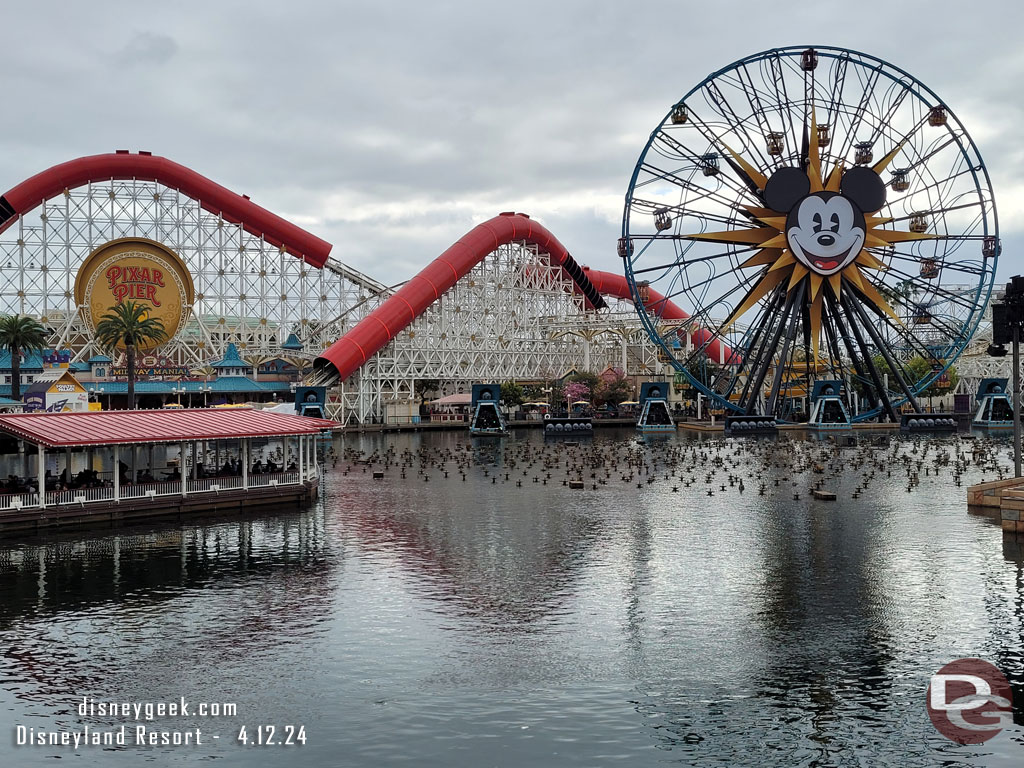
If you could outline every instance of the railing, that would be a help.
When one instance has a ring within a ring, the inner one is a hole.
[[[188,479],[187,490],[189,494],[209,492],[217,493],[223,490],[237,489],[242,487],[242,478],[239,476],[223,476],[198,479]]]
[[[405,415],[401,416],[395,415],[389,415],[387,418],[387,424],[392,425],[402,425],[421,424],[425,420],[418,414],[416,415]]]
[[[38,494],[30,493],[23,493],[21,494],[4,494],[0,495],[0,510],[13,510],[30,507],[38,507]]]
[[[430,414],[430,421],[435,423],[440,422],[467,422],[469,418],[469,414],[455,413],[442,413],[436,412]]]
[[[109,485],[99,487],[52,491],[47,491],[45,497],[47,506],[83,506],[90,503],[114,501],[114,488]],[[119,490],[119,500],[131,500],[181,495],[181,480],[120,485]],[[240,475],[186,480],[186,493],[190,495],[242,489],[243,483]],[[299,484],[299,472],[292,471],[266,474],[251,474],[248,478],[248,488],[258,488]],[[24,492],[12,494],[0,494],[0,512],[39,507],[39,493]],[[319,478],[319,472],[310,467],[305,476],[306,481]]]
[[[47,505],[68,505],[81,504],[98,501],[108,501],[113,500],[113,487],[103,486],[105,487],[75,489],[62,491],[47,491],[46,500]]]
[[[235,480],[237,478],[231,477],[215,478],[188,479],[186,485],[187,493],[191,494],[207,492],[216,492],[226,487],[226,483],[231,480]]]
[[[249,475],[248,479],[250,488],[265,487],[276,485],[294,484],[298,483],[298,472],[285,472],[283,473],[274,473]]]
[[[170,481],[165,482],[152,482],[132,484],[122,484],[119,489],[121,499],[131,499],[180,494],[180,482]]]

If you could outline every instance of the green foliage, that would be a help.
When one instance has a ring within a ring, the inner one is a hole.
[[[931,375],[934,370],[942,365],[942,361],[928,359],[918,355],[902,366],[902,374],[907,384],[911,387],[917,382]],[[945,373],[949,385],[943,385],[937,380],[918,394],[923,397],[932,397],[941,396],[954,390],[960,377],[953,365]],[[881,354],[872,355],[872,362],[881,377],[889,376],[888,386],[891,392],[901,395],[902,393],[889,365]],[[868,384],[858,379],[853,386],[859,396],[867,396]]]
[[[110,351],[114,351],[119,345],[124,345],[126,352],[126,362],[128,385],[129,407],[135,409],[135,382],[136,378],[135,357],[137,347],[141,345],[152,347],[166,340],[167,334],[161,319],[149,317],[147,307],[133,302],[129,301],[116,305],[101,317],[96,328],[96,337],[99,344]]]
[[[101,346],[112,351],[121,344],[126,347],[137,347],[141,345],[152,346],[166,340],[167,333],[161,320],[148,316],[148,311],[145,306],[129,301],[116,305],[101,317],[96,329],[96,337]]]
[[[608,404],[616,405],[620,403],[634,399],[634,387],[628,378],[621,374],[616,374],[615,379],[602,380],[595,393],[595,404],[599,405]]]
[[[918,355],[909,361],[906,367],[911,383],[921,380],[931,375],[935,369],[941,367],[941,362],[928,360]],[[941,383],[938,379],[918,394],[924,397],[932,397],[941,396],[955,389],[959,379],[959,375],[953,365],[946,372],[946,379],[948,383]]]
[[[546,385],[539,383],[531,383],[522,386],[524,402],[547,402],[547,394],[543,391]]]
[[[564,386],[559,381],[552,381],[550,384],[549,403],[556,408],[564,406],[566,401],[566,395]],[[543,396],[541,399],[544,400]]]
[[[564,407],[565,401],[564,389],[559,381],[546,380],[542,382],[535,382],[523,385],[522,384],[523,402],[537,402],[548,403],[556,407],[561,403]]]
[[[500,397],[502,402],[509,407],[514,407],[524,402],[524,388],[512,380],[501,383]]]
[[[12,376],[11,399],[20,400],[20,371],[21,355],[26,352],[41,350],[45,344],[46,330],[38,321],[31,317],[19,315],[0,316],[0,346],[10,351]]]
[[[914,282],[910,278],[892,285],[883,283],[877,285],[878,291],[894,309],[900,306],[906,305],[914,292]]]
[[[577,372],[566,378],[566,385],[573,383],[579,383],[586,386],[588,393],[596,391],[602,381],[599,376],[595,374],[583,372]]]
[[[419,395],[421,405],[429,399],[429,395],[441,392],[441,384],[439,379],[418,379],[415,383],[415,390]]]
[[[690,375],[704,386],[711,387],[714,382],[719,369],[718,365],[702,355],[698,355],[695,359],[691,360],[686,366],[686,370]]]

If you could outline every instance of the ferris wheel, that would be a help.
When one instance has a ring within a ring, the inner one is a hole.
[[[1000,247],[995,203],[988,172],[967,130],[939,97],[907,73],[876,58],[846,49],[794,47],[756,53],[712,74],[673,105],[645,145],[630,181],[618,249],[641,321],[666,360],[699,390],[732,413],[794,418],[815,379],[841,380],[869,404],[858,419],[887,415],[894,420],[901,403],[919,410],[916,396],[947,370],[974,333],[991,293]]]

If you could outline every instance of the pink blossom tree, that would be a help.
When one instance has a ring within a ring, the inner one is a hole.
[[[566,384],[564,391],[569,404],[579,400],[585,400],[589,399],[590,389],[588,385],[584,383],[576,381],[571,381]]]

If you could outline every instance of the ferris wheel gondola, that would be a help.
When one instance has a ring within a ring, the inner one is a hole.
[[[627,195],[619,250],[642,323],[667,360],[698,389],[733,413],[794,418],[815,379],[838,379],[863,393],[868,406],[858,414],[861,420],[884,414],[895,420],[901,404],[920,410],[916,395],[941,376],[972,337],[991,292],[999,251],[996,209],[988,172],[969,134],[946,104],[909,74],[874,57],[837,47],[792,47],[757,53],[714,73],[676,102],[652,133],[635,168]],[[691,312],[686,322],[664,322],[659,304],[642,301],[642,293],[654,291]],[[730,358],[699,366],[710,345],[731,350]]]

